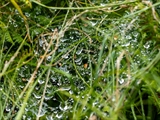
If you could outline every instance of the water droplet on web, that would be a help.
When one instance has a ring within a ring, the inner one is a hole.
[[[131,35],[126,35],[126,39],[132,39]]]
[[[18,25],[14,22],[13,21],[13,26],[16,27],[18,27]]]
[[[123,84],[124,83],[124,79],[122,78],[118,80],[120,84]]]
[[[30,14],[27,12],[25,12],[25,16],[28,17],[30,17]]]
[[[24,115],[22,116],[23,120],[27,119],[26,118],[26,115]]]
[[[10,112],[11,108],[11,106],[9,105],[7,105],[5,110],[8,112]]]
[[[41,39],[39,39],[39,46],[42,47],[43,47],[44,41]],[[36,34],[36,31],[35,32]],[[37,33],[38,35],[38,32]]]
[[[78,58],[74,61],[77,63],[83,60],[82,59],[81,57]]]
[[[64,42],[68,40],[68,39],[63,38],[59,40],[62,42]]]
[[[46,60],[49,61],[51,61],[52,56],[48,56]]]
[[[15,10],[15,14],[19,14],[18,10],[16,8]]]
[[[90,21],[91,25],[94,26],[98,23],[96,22]]]
[[[53,97],[51,96],[45,96],[44,98],[46,101],[51,99]]]
[[[22,70],[19,74],[19,76],[24,78],[25,76],[22,72]]]
[[[137,39],[135,38],[131,40],[133,41],[131,42],[133,42],[137,43]]]
[[[44,83],[44,80],[39,79],[38,82],[40,85]]]
[[[60,82],[58,82],[57,85],[60,86],[63,84]]]
[[[92,106],[95,106],[99,103],[96,101],[94,102],[93,102]]]
[[[78,55],[82,53],[83,49],[82,47],[81,49],[77,50],[76,53]]]
[[[37,55],[39,55],[38,51],[34,50],[34,54]]]
[[[12,23],[12,21],[13,20],[9,19],[9,23]]]
[[[47,110],[41,109],[41,111],[39,115],[37,115],[37,117],[41,117],[45,115],[46,111]]]
[[[68,37],[72,40],[75,38],[72,36]]]
[[[19,85],[19,88],[23,89],[24,87],[24,85]]]
[[[68,106],[66,102],[65,103],[61,103],[59,106],[60,110],[65,111],[71,108],[71,107]]]
[[[143,44],[144,48],[148,49],[150,46],[151,45],[147,42],[144,46]]]
[[[128,43],[121,45],[127,47],[130,45],[130,42],[126,42]]]
[[[71,94],[72,96],[73,92],[72,90],[71,90],[69,90],[69,94]]]
[[[66,54],[62,56],[62,58],[67,59],[69,58],[69,54]]]
[[[100,2],[100,6],[105,6],[107,4],[101,3]]]
[[[63,65],[65,66],[60,66],[59,69],[66,72],[66,73],[70,73],[69,72],[67,69],[67,65]]]
[[[116,100],[116,99],[113,95],[112,100],[114,103]]]
[[[137,80],[136,84],[139,85],[141,82],[141,80]]]
[[[62,87],[58,90],[63,91],[68,91],[72,88],[70,87]]]
[[[81,85],[80,88],[80,90],[84,90],[85,88],[86,87]]]
[[[61,119],[63,116],[63,114],[59,114],[61,113],[57,114],[56,113],[56,117],[59,119]]]
[[[46,120],[53,120],[53,119],[52,115],[48,115],[46,118],[48,119]]]
[[[33,94],[36,99],[40,99],[41,97],[41,95],[36,95],[34,92]]]
[[[135,32],[132,32],[132,34],[136,39],[138,37],[139,33],[137,31],[133,31]]]

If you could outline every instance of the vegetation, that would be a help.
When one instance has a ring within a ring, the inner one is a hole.
[[[0,3],[0,61],[0,119],[5,120],[19,120],[23,119],[50,120],[116,120],[158,120],[160,115],[160,64],[160,12],[159,8],[160,2],[156,1],[150,1],[128,0],[122,1],[110,0],[106,1],[100,0],[34,0],[9,0],[5,0]]]

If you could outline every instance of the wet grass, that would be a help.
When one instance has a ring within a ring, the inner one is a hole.
[[[159,114],[159,85],[160,74],[159,31],[159,16],[155,9],[160,3],[158,2],[153,3],[145,1],[141,2],[137,1],[129,1],[119,2],[112,1],[108,2],[76,1],[64,1],[60,4],[55,2],[56,6],[49,6],[52,2],[48,1],[40,3],[38,1],[32,0],[32,10],[21,7],[28,20],[29,29],[30,34],[26,33],[25,23],[20,24],[21,17],[13,12],[9,18],[5,19],[6,15],[0,18],[1,32],[6,34],[1,36],[0,49],[0,72],[0,119],[14,119],[18,120],[23,119],[49,120],[53,119],[58,120],[122,120],[152,120],[158,118]],[[10,12],[10,9],[2,9],[2,12]]]

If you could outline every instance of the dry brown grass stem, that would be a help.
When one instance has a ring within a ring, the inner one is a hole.
[[[128,75],[127,86],[131,80],[130,64],[129,55],[128,56],[129,53],[125,51],[122,51],[120,55],[117,59],[117,63],[116,64],[117,68],[116,75],[116,102],[118,102],[120,96],[119,87],[119,81],[120,67],[120,62],[122,61],[124,54],[126,56],[127,64],[127,66],[128,72],[127,77]]]
[[[21,98],[27,89],[33,82],[39,68],[46,56],[48,52],[48,51],[51,46],[56,34],[57,34],[57,30],[56,28],[52,35],[50,42],[43,56],[39,59],[36,67],[34,71],[27,84],[21,93],[19,97],[20,98]]]

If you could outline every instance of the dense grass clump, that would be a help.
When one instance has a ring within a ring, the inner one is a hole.
[[[114,0],[110,1],[81,0],[63,0],[59,1],[55,0],[40,0],[10,1],[4,0],[0,5],[0,35],[0,100],[0,119],[4,120],[13,119],[19,120],[23,119],[50,120],[141,120],[158,120],[160,111],[160,104],[159,100],[160,94],[160,63],[160,43],[160,29],[159,8],[160,2],[154,1],[118,1]]]

